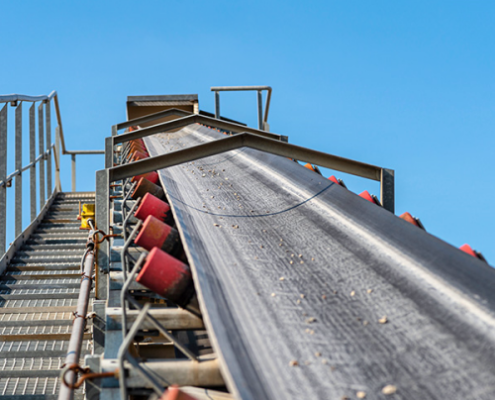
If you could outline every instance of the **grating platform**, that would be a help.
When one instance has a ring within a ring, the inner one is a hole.
[[[80,261],[85,249],[87,231],[79,231],[80,224],[77,220],[80,203],[94,203],[94,193],[60,193],[36,230],[28,239],[24,245],[15,255],[5,271],[0,277],[0,399],[19,400],[26,399],[56,399],[59,391],[59,376],[66,355],[72,327],[73,312],[76,307],[81,278]],[[88,321],[83,344],[83,356],[91,353],[91,335],[92,323]],[[83,399],[83,393],[81,389],[75,393],[75,399]]]

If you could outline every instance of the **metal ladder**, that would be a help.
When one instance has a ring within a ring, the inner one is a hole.
[[[66,356],[81,280],[81,258],[84,253],[88,232],[79,229],[80,224],[77,218],[80,203],[94,203],[95,195],[89,192],[78,193],[58,193],[44,218],[22,247],[15,254],[4,273],[0,277],[0,399],[57,399],[60,383],[59,376]],[[83,351],[82,356],[91,352],[91,323],[88,319],[87,331],[84,335]],[[75,399],[83,398],[82,389],[75,393]]]

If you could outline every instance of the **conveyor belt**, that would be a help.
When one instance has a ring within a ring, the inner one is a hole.
[[[79,201],[86,203],[94,203],[94,193],[75,193],[71,194],[59,193],[53,202],[44,219],[22,247],[17,252],[4,273],[0,277],[0,399],[32,400],[57,398],[60,385],[59,376],[64,363],[72,328],[73,312],[76,308],[77,298],[81,282],[80,261],[85,248],[87,231],[80,231],[77,221]],[[89,325],[85,336],[83,356],[91,352]],[[82,389],[75,395],[76,399],[83,399]]]
[[[160,171],[192,268],[206,326],[222,364],[223,375],[231,391],[241,399],[338,399],[364,391],[367,399],[390,398],[381,393],[385,386],[392,385],[398,389],[393,399],[495,399],[495,318],[495,273],[490,267],[360,197],[287,159],[248,149],[241,149]],[[152,156],[191,146],[222,137],[218,132],[198,125],[192,125],[174,133],[160,134],[144,140]]]

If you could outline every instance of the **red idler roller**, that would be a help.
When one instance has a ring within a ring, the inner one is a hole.
[[[163,222],[170,222],[171,220],[170,206],[165,202],[156,197],[149,193],[144,195],[144,196],[139,206],[134,215],[137,218],[145,221],[148,216],[151,215]]]
[[[139,175],[134,176],[131,180],[131,182],[135,182],[141,180],[139,179],[144,178],[155,184],[157,184],[157,183],[159,179],[158,173],[155,171],[153,171],[151,172]]]
[[[347,188],[348,187],[344,184],[343,180],[339,179],[338,179],[333,175],[328,178],[328,179],[337,184],[345,188]]]
[[[171,385],[162,396],[159,400],[197,400],[197,398],[189,395],[181,391],[177,385]]]
[[[380,202],[375,195],[372,195],[366,190],[359,194],[359,196],[373,203],[381,206],[381,204]]]
[[[146,150],[146,147],[144,143],[140,142],[132,142],[131,140],[130,144],[130,148],[144,150]]]
[[[316,172],[312,164],[308,163],[304,165],[304,167],[314,172]]]
[[[148,250],[150,250],[157,247],[169,254],[186,262],[178,231],[174,228],[151,215],[149,215],[146,219],[139,233],[134,241],[134,243]]]
[[[487,263],[487,262],[484,256],[479,252],[473,249],[472,248],[469,244],[463,244],[459,249],[464,252]]]
[[[189,266],[155,246],[149,253],[145,263],[136,279],[136,281],[159,295],[168,299],[182,307],[186,307],[195,296],[193,281]]]
[[[425,229],[419,218],[413,217],[409,212],[405,212],[399,217],[402,219],[424,230],[426,230]]]
[[[148,155],[148,152],[145,147],[138,146],[134,145],[131,145],[130,148],[130,152],[136,152],[136,151],[144,153],[144,154]]]
[[[138,182],[134,191],[131,196],[136,201],[139,197],[143,198],[146,193],[150,193],[156,197],[163,200],[165,196],[163,189],[159,185],[155,184],[144,178],[140,178]]]
[[[134,151],[131,156],[131,160],[135,161],[147,158],[149,157],[148,154],[145,153],[140,151]]]

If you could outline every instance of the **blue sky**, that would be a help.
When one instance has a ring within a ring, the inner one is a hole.
[[[396,173],[396,214],[408,211],[420,218],[429,232],[456,246],[468,243],[485,255],[491,264],[495,264],[494,227],[495,72],[495,3],[488,1],[401,1],[270,1],[192,1],[2,2],[0,93],[46,94],[57,89],[60,99],[68,149],[103,149],[104,137],[110,135],[110,126],[125,119],[125,101],[127,95],[199,93],[201,110],[213,111],[213,95],[208,88],[215,85],[271,85],[274,89],[269,120],[271,131],[289,136],[292,143],[394,169]],[[222,94],[222,114],[256,126],[255,93]],[[103,166],[102,157],[79,157],[78,162],[78,190],[94,190],[94,169]],[[338,174],[355,193],[364,190],[379,194],[378,183]],[[67,155],[64,162],[63,186],[70,190],[70,165]],[[8,117],[14,121],[12,108]]]

